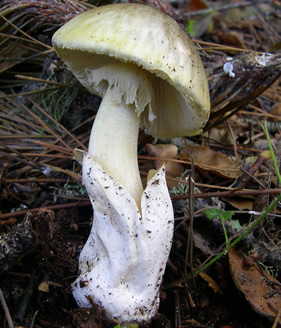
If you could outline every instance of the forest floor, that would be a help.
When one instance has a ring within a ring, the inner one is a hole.
[[[281,5],[280,1],[256,1],[254,5],[247,1],[182,1],[169,3],[151,0],[146,2],[177,18],[193,37],[208,75],[211,103],[211,118],[200,136],[160,141],[140,131],[138,153],[141,178],[145,181],[149,170],[160,166],[159,161],[165,162],[168,168],[167,179],[175,215],[175,230],[172,248],[161,288],[159,315],[146,327],[162,327],[275,328],[281,326],[281,176]],[[90,202],[81,181],[81,165],[72,159],[75,147],[86,151],[92,124],[100,102],[99,98],[88,93],[66,69],[52,48],[51,38],[56,29],[79,13],[103,2],[55,0],[27,1],[0,1],[0,266],[0,327],[52,328],[57,327],[114,327],[118,323],[109,321],[101,309],[79,309],[72,295],[71,286],[77,275],[79,255],[91,228],[93,212]]]

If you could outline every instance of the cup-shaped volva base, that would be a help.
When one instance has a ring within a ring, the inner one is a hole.
[[[172,242],[174,221],[172,204],[166,184],[164,166],[148,182],[141,199],[141,214],[133,197],[111,176],[106,173],[100,165],[94,161],[89,155],[85,154],[83,160],[83,182],[87,190],[94,209],[94,218],[90,235],[81,253],[79,261],[79,276],[72,285],[74,297],[80,307],[90,307],[92,302],[103,307],[110,318],[115,319],[119,322],[147,322],[156,315],[159,304],[159,289],[169,255]]]

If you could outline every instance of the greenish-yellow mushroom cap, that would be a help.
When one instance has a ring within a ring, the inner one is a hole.
[[[117,62],[130,63],[140,67],[149,81],[149,98],[145,94],[145,88],[136,84],[136,89],[129,95],[131,82],[126,77],[127,83],[123,87],[119,99],[126,98],[128,102],[134,104],[137,112],[141,119],[141,127],[148,133],[156,137],[169,138],[194,135],[199,133],[208,120],[210,108],[210,104],[207,77],[202,63],[195,46],[189,36],[171,17],[152,7],[144,5],[123,3],[104,6],[93,9],[79,15],[67,23],[56,32],[53,37],[53,43],[55,50],[82,84],[93,93],[102,97],[108,87],[112,87],[116,80],[110,72],[110,65]],[[105,76],[101,75],[106,72]]]

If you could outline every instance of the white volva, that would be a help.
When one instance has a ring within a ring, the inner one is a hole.
[[[90,299],[104,308],[109,316],[121,322],[145,322],[149,320],[156,314],[159,303],[159,290],[169,254],[172,241],[174,221],[172,205],[166,184],[164,167],[159,170],[148,182],[141,198],[141,214],[133,197],[111,176],[106,173],[98,163],[94,161],[89,154],[84,154],[83,163],[83,182],[89,195],[94,211],[93,225],[88,240],[81,253],[79,261],[79,276],[73,284],[73,294],[79,306],[84,307],[91,307]]]

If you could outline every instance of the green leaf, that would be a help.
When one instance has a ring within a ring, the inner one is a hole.
[[[231,220],[231,224],[232,228],[238,232],[240,232],[243,228],[244,227],[240,224],[239,220]]]
[[[194,19],[190,19],[188,22],[187,29],[188,33],[192,36],[196,35],[195,34],[194,29],[195,24],[195,20]]]
[[[234,214],[234,212],[230,211],[225,211],[222,216],[221,219],[226,220],[224,221],[229,220],[230,220]]]
[[[222,209],[214,208],[210,208],[212,209],[208,209],[204,212],[208,219],[211,220],[218,218],[221,220],[227,221],[225,220],[230,220],[234,214],[234,212],[230,211],[225,211]]]
[[[213,220],[217,218],[221,218],[222,214],[223,216],[224,211],[221,209],[215,208],[211,208],[204,211],[204,212],[207,217],[209,220]]]

